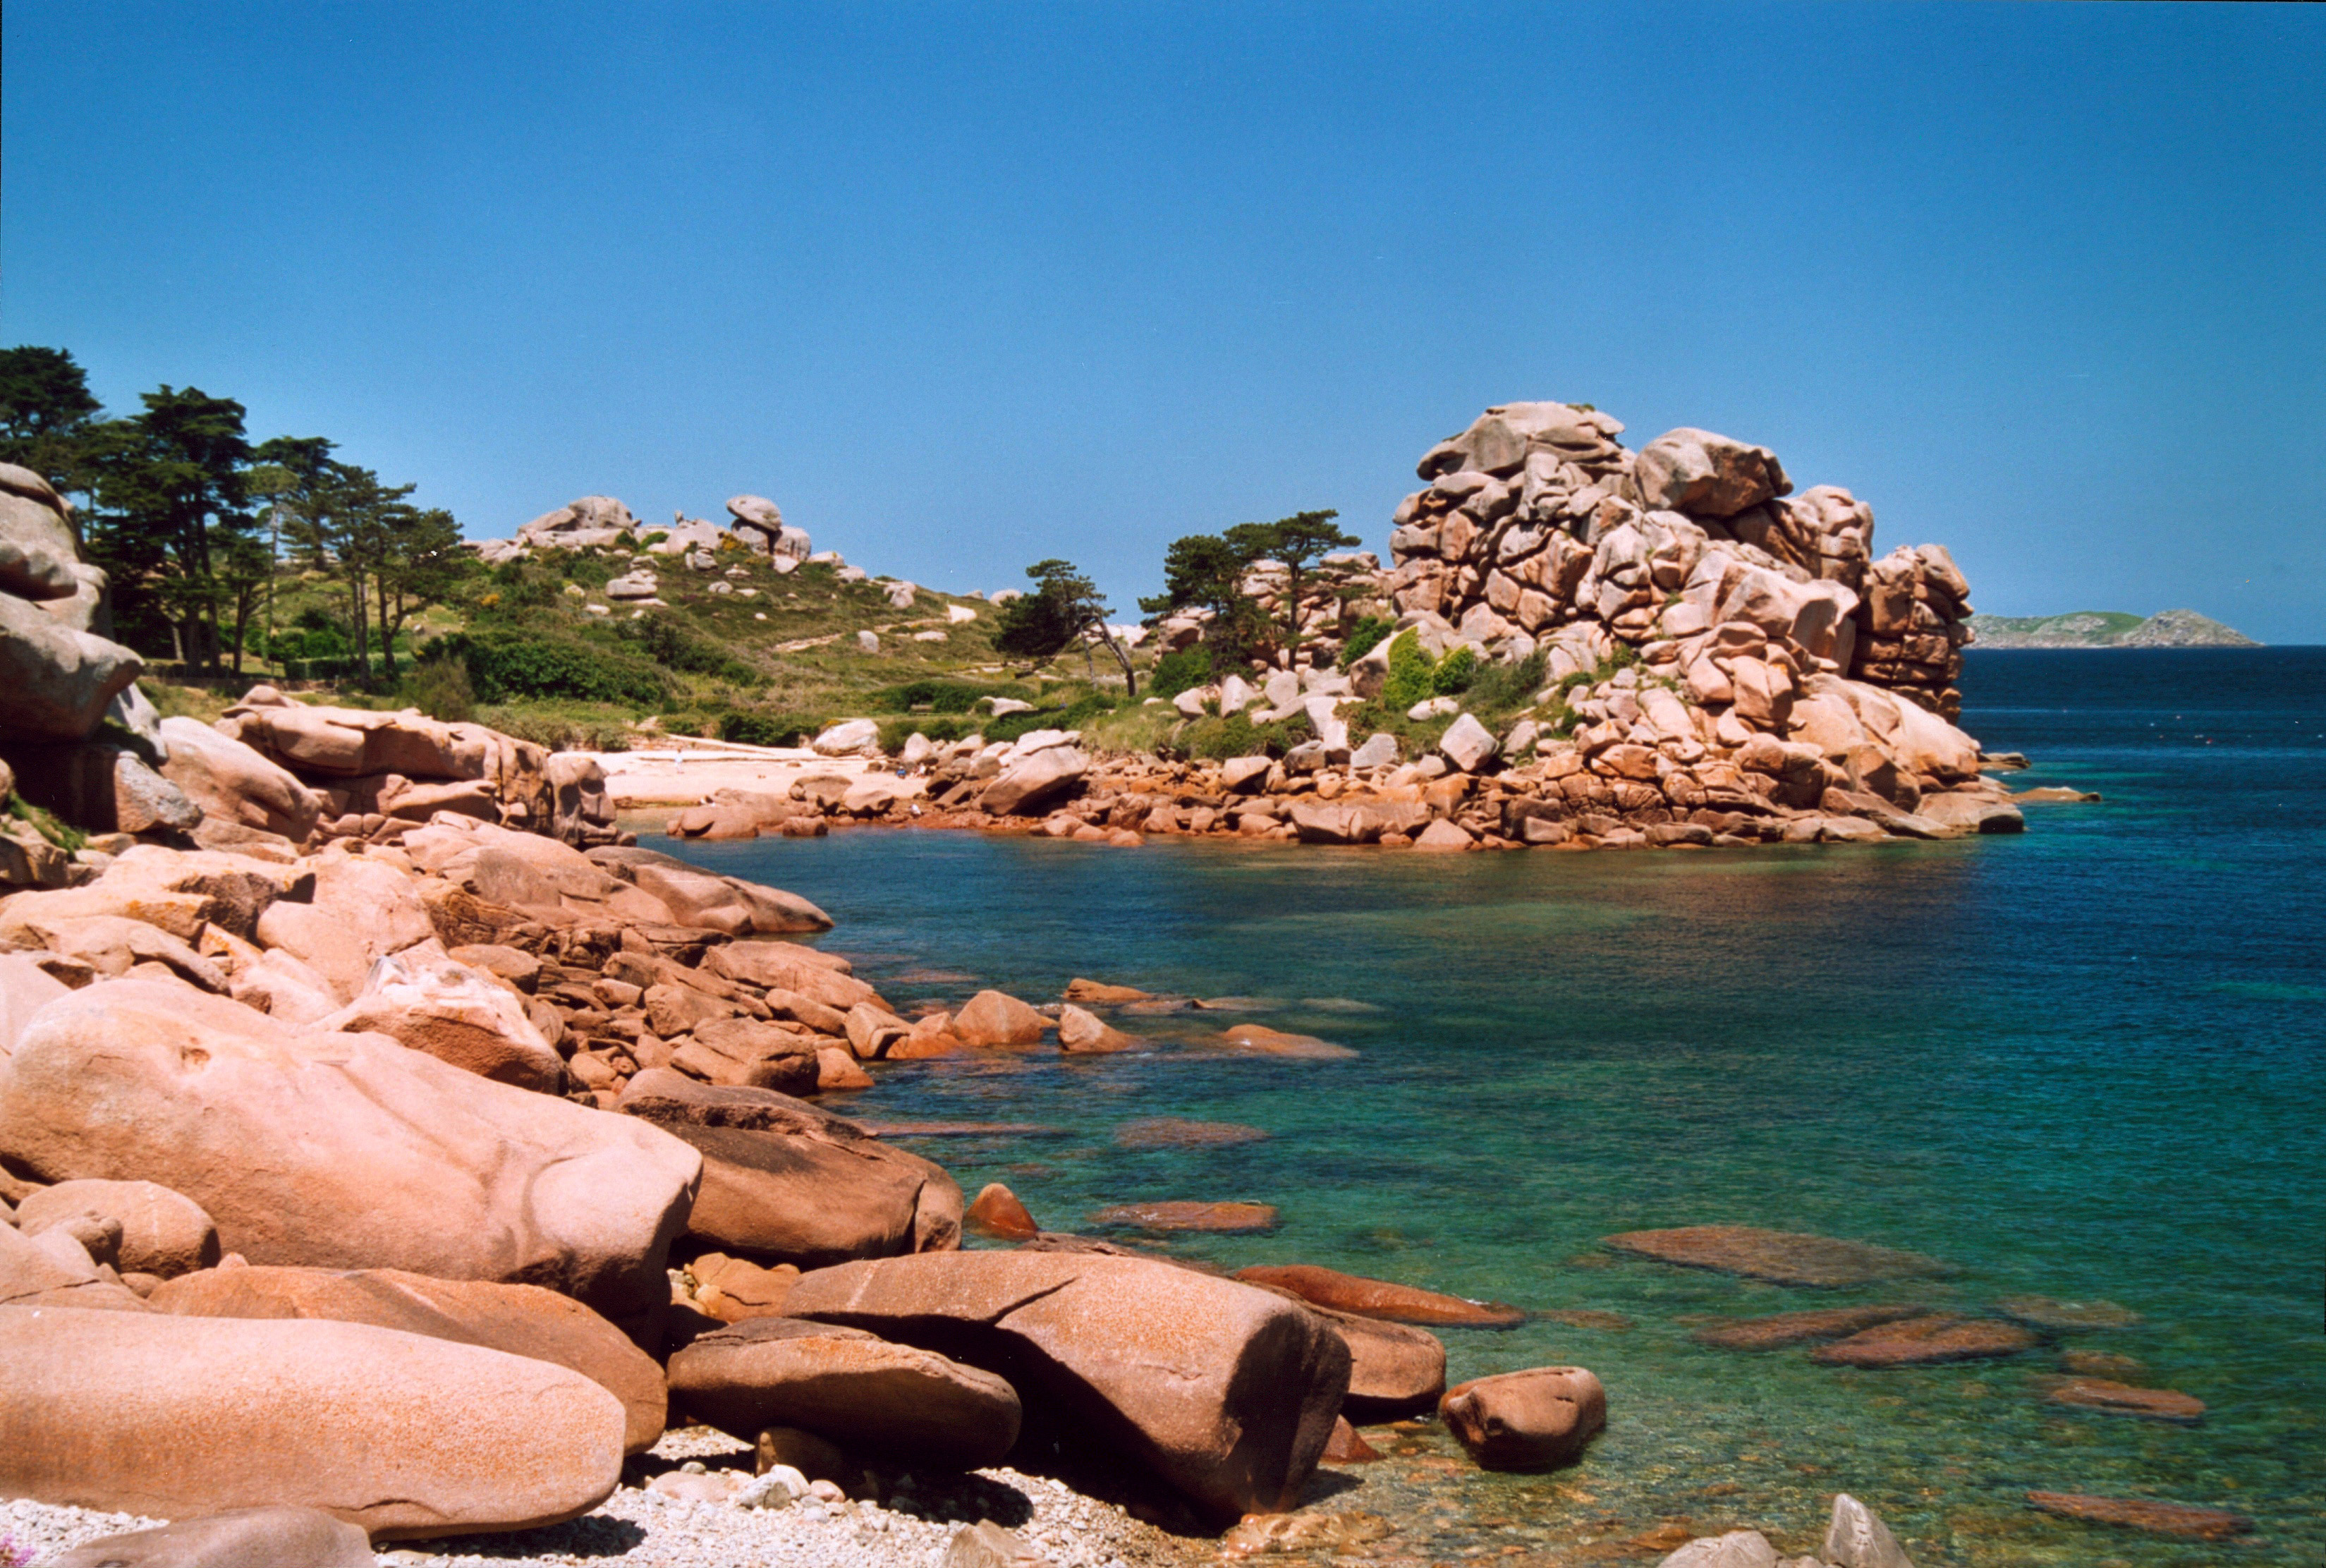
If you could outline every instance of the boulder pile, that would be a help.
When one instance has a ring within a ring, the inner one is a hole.
[[[1669,648],[1669,659],[1710,705],[1771,697],[1819,673],[1876,685],[1947,719],[1959,714],[1961,649],[1971,640],[1968,583],[1943,547],[1931,544],[1873,557],[1873,510],[1841,488],[1819,485],[1797,497],[1780,461],[1769,449],[1691,427],[1667,432],[1634,453],[1616,441],[1624,426],[1596,409],[1547,402],[1492,407],[1465,431],[1432,447],[1417,467],[1427,487],[1407,497],[1395,513],[1390,592],[1402,612],[1443,617],[1460,635],[1507,658],[1549,644],[1566,646],[1586,669],[1613,644]],[[1788,666],[1775,680],[1755,677],[1754,695],[1720,696],[1724,662],[1741,657]]]
[[[807,901],[627,845],[564,842],[551,765],[503,735],[405,715],[293,707],[256,692],[213,731],[196,726],[172,748],[191,785],[238,835],[228,849],[131,841],[73,863],[78,883],[0,897],[0,1496],[299,1535],[347,1545],[320,1520],[339,1520],[378,1541],[535,1527],[596,1509],[675,1413],[723,1428],[772,1456],[745,1502],[812,1464],[834,1498],[871,1463],[942,1471],[1001,1461],[1093,1464],[1187,1521],[1217,1525],[1295,1505],[1345,1412],[1423,1412],[1444,1392],[1445,1349],[1431,1334],[1082,1239],[1033,1233],[1023,1251],[963,1254],[963,1194],[944,1169],[813,1103],[821,1094],[873,1087],[866,1068],[929,1055],[1039,1047],[1053,1021],[1001,992],[907,1022],[843,960],[787,939],[833,924]],[[1105,1051],[1134,1043],[1082,1008],[1061,1008],[1059,1050]],[[981,789],[1072,770],[1056,736],[977,780]],[[401,800],[404,789],[485,784],[418,819],[351,807]]]
[[[158,717],[134,686],[144,663],[135,651],[112,640],[108,585],[105,572],[83,560],[68,503],[37,473],[0,462],[0,798],[10,792],[99,834],[184,829],[200,820],[200,810],[159,772]],[[64,856],[31,828],[10,819],[0,830],[0,887],[60,885],[69,874]]]
[[[590,552],[637,551],[633,570],[607,585],[608,597],[637,602],[652,599],[656,589],[652,556],[681,558],[691,570],[715,570],[719,550],[737,546],[768,557],[779,572],[787,573],[811,557],[813,547],[807,531],[786,524],[774,501],[747,493],[726,502],[731,523],[726,531],[712,521],[675,513],[668,528],[643,524],[618,498],[586,495],[521,526],[514,537],[477,542],[469,546],[488,566],[530,558],[536,550]],[[827,553],[833,565],[845,565]]]

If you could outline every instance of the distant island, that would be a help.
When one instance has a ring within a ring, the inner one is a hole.
[[[2224,624],[2189,610],[2168,610],[2149,617],[2114,611],[2082,611],[2047,617],[2011,617],[1975,613],[1968,621],[1976,637],[1974,646],[1989,649],[2067,648],[2126,649],[2257,647],[2262,644]]]

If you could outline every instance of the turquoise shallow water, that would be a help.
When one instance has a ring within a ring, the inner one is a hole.
[[[1592,1367],[1610,1388],[1611,1425],[1580,1467],[1548,1480],[1410,1467],[1444,1508],[1447,1535],[1596,1557],[1655,1527],[1760,1526],[1804,1548],[1833,1490],[1855,1491],[1885,1516],[1923,1563],[2326,1562],[2326,1340],[2321,1328],[2326,1209],[2318,1178],[2326,1041],[2326,651],[1974,654],[1966,723],[1992,750],[2025,750],[2039,766],[2012,781],[2102,790],[2103,804],[2031,807],[2027,835],[1945,844],[1670,854],[1426,855],[1159,841],[1139,852],[965,834],[869,832],[688,849],[690,858],[807,894],[842,921],[828,940],[901,1007],[992,985],[1046,1001],[1073,975],[1267,1003],[1256,1020],[1357,1047],[1349,1062],[1224,1059],[1188,1042],[1230,1019],[1132,1018],[1152,1052],[1069,1062],[1045,1053],[897,1069],[852,1108],[869,1119],[962,1118],[1043,1123],[1060,1136],[922,1142],[968,1189],[1005,1180],[1050,1228],[1079,1228],[1100,1205],[1149,1198],[1252,1199],[1281,1209],[1274,1234],[1178,1244],[1220,1265],[1304,1260],[1543,1310],[1617,1313],[1628,1328],[1556,1322],[1449,1338],[1454,1377],[1562,1361]],[[1698,1347],[1688,1335],[1707,1320],[1905,1296],[1971,1308],[2018,1293],[2119,1302],[2147,1321],[2006,1361],[1876,1373],[1822,1368],[1797,1350],[1753,1357]],[[1718,1221],[1819,1232],[1933,1254],[1962,1271],[1937,1285],[1847,1292],[1784,1289],[1608,1255],[1597,1238],[1620,1230]],[[2067,1347],[2125,1352],[2210,1409],[2194,1430],[2055,1410],[2041,1395]],[[2191,1544],[2033,1515],[2029,1489],[2159,1498],[2247,1513],[2257,1531],[2232,1545]],[[1234,1121],[1267,1130],[1267,1141],[1203,1150],[1119,1150],[1113,1129],[1151,1115]]]

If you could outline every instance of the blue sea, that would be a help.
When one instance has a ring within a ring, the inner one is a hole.
[[[823,839],[688,846],[688,857],[812,897],[841,922],[827,939],[902,1009],[994,985],[1038,1003],[1079,975],[1162,993],[1249,999],[1247,1019],[1354,1046],[1354,1060],[1235,1059],[1201,1048],[1222,1014],[1118,1019],[1152,1050],[1071,1061],[1047,1051],[899,1067],[843,1109],[874,1121],[957,1119],[1035,1124],[1047,1134],[917,1141],[970,1190],[1005,1181],[1049,1229],[1083,1229],[1102,1205],[1146,1199],[1251,1199],[1279,1207],[1274,1233],[1173,1243],[1207,1263],[1306,1262],[1586,1319],[1447,1335],[1454,1377],[1555,1362],[1591,1367],[1609,1389],[1610,1425],[1578,1467],[1547,1478],[1480,1475],[1425,1428],[1350,1496],[1400,1513],[1400,1551],[1651,1562],[1684,1534],[1759,1526],[1792,1552],[1814,1548],[1833,1492],[1854,1492],[1886,1517],[1920,1563],[2326,1563],[2326,649],[1973,653],[1963,723],[1992,751],[2024,751],[2035,765],[2008,781],[2099,792],[2099,803],[2031,805],[2024,837],[1697,853],[1429,854],[1163,839],[1138,851],[961,833],[846,830]],[[1868,1301],[1923,1300],[1971,1314],[2027,1293],[2127,1307],[2137,1326],[2070,1336],[2012,1359],[1875,1373],[1701,1347],[1691,1330],[1730,1318]],[[1784,1288],[1613,1255],[1599,1241],[1615,1232],[1713,1222],[1811,1232],[1931,1254],[1959,1271],[1945,1280],[1839,1292]],[[2135,1357],[2138,1382],[2197,1395],[2210,1408],[2194,1428],[2073,1412],[2044,1403],[2070,1349]],[[2047,1517],[2025,1506],[2029,1489],[2167,1499],[2250,1516],[2252,1535],[2211,1545]],[[1121,1124],[1152,1115],[1243,1123],[1270,1135],[1232,1147],[1118,1148]]]

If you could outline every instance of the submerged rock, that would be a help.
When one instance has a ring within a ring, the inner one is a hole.
[[[1526,1314],[1518,1308],[1497,1302],[1482,1302],[1410,1286],[1343,1274],[1317,1265],[1255,1265],[1238,1271],[1234,1277],[1251,1283],[1282,1289],[1317,1305],[1364,1317],[1418,1325],[1508,1329],[1524,1322]]]
[[[2008,1357],[2033,1348],[2039,1342],[2036,1335],[2023,1327],[1991,1320],[1967,1320],[1940,1315],[1912,1318],[1873,1328],[1812,1351],[1811,1358],[1821,1363],[1874,1368]]]
[[[2140,1313],[2107,1301],[2061,1301],[2036,1295],[2022,1295],[2005,1298],[1996,1303],[1996,1310],[2010,1319],[2042,1329],[2069,1333],[2131,1328],[2145,1321]]]
[[[1785,1284],[1828,1288],[1849,1287],[1903,1278],[1940,1275],[1952,1272],[1950,1266],[1926,1255],[1837,1238],[1735,1226],[1698,1226],[1670,1229],[1631,1232],[1602,1238],[1608,1248],[1683,1266],[1701,1268]]]
[[[1743,1350],[1763,1350],[1845,1338],[1882,1324],[1925,1314],[1929,1309],[1920,1305],[1873,1305],[1774,1314],[1699,1329],[1691,1336],[1697,1342],[1716,1348]]]
[[[2026,1495],[2028,1502],[2039,1510],[2070,1518],[2142,1530],[2152,1533],[2218,1542],[2248,1533],[2255,1527],[2252,1519],[2231,1512],[2142,1498],[2122,1498],[2031,1489]]]
[[[1231,1201],[1164,1200],[1109,1206],[1094,1212],[1091,1218],[1095,1224],[1162,1232],[1249,1233],[1273,1229],[1278,1222],[1278,1210],[1271,1205]]]
[[[2176,1391],[2134,1386],[2107,1378],[2081,1377],[2052,1389],[2047,1396],[2050,1403],[2112,1414],[2125,1415],[2194,1425],[2202,1420],[2207,1407],[2201,1400]]]

